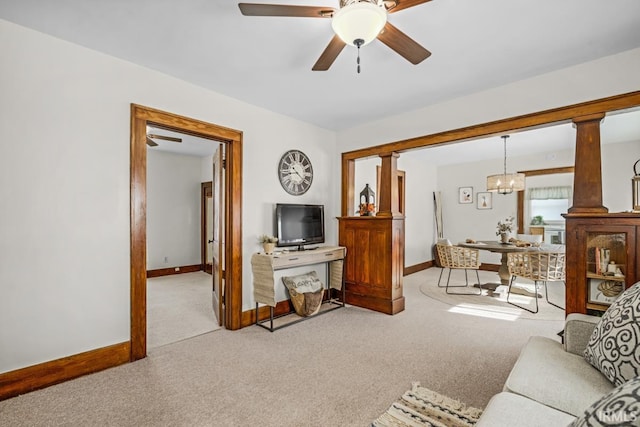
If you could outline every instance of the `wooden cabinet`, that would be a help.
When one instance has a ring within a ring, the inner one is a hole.
[[[404,217],[397,218],[389,217],[340,217],[339,222],[339,245],[347,248],[344,273],[345,277],[345,297],[347,303],[388,314],[395,314],[404,310],[405,302],[403,294],[402,281],[404,265]]]
[[[567,231],[566,249],[567,253],[566,288],[566,314],[576,312],[580,313],[599,314],[605,311],[618,294],[640,280],[640,215],[628,213],[618,213],[614,214],[565,214]]]
[[[543,242],[544,240],[544,230],[545,232],[544,226],[530,226],[529,229],[529,234],[534,235],[542,235],[543,237]]]

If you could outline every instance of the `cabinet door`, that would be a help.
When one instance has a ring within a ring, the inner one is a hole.
[[[576,312],[598,314],[606,310],[609,306],[624,289],[632,285],[637,279],[636,254],[636,227],[632,226],[581,223],[574,225],[568,222],[568,238],[575,240],[567,245],[567,313]]]

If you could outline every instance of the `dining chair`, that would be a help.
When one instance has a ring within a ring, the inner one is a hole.
[[[550,301],[548,296],[547,281],[562,281],[566,286],[565,279],[565,275],[566,257],[564,252],[522,251],[524,252],[512,252],[507,254],[507,262],[509,273],[511,277],[509,284],[507,295],[507,302],[510,304],[533,313],[537,313],[539,309],[538,302],[538,282],[544,283],[546,301],[551,305],[564,310],[564,307]],[[535,311],[510,301],[509,298],[511,294],[512,285],[517,277],[528,279],[534,281],[534,289]]]
[[[436,246],[439,258],[442,268],[440,272],[438,283],[438,287],[445,287],[446,294],[473,295],[482,295],[482,286],[480,282],[478,271],[480,266],[479,255],[479,249],[467,248],[454,245],[438,244]],[[450,293],[448,288],[463,287],[468,287],[468,275],[467,270],[475,270],[478,281],[479,293],[457,293],[459,292]],[[463,269],[465,272],[465,285],[456,285],[450,286],[450,277],[452,269]],[[449,270],[446,286],[441,286],[441,280],[443,272],[447,267]]]

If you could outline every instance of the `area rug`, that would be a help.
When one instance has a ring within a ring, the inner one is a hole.
[[[507,286],[500,285],[492,291],[484,289],[482,296],[455,294],[457,292],[478,292],[477,288],[454,288],[450,288],[451,294],[447,294],[444,287],[437,287],[439,268],[431,268],[405,277],[405,287],[413,283],[419,288],[420,292],[426,296],[452,306],[451,311],[488,317],[501,318],[508,320],[525,319],[563,321],[565,317],[565,312],[547,303],[542,285],[538,288],[542,298],[538,298],[539,312],[534,314],[506,302]],[[549,296],[550,300],[564,305],[564,287],[562,283],[549,283]],[[533,297],[524,295],[512,294],[510,299],[520,305],[535,310],[535,303]],[[496,273],[481,271],[480,276],[481,282],[495,281]],[[451,278],[451,285],[464,285],[464,274],[460,272],[456,276]],[[528,294],[533,295],[533,283],[518,283],[516,286],[529,291]],[[475,283],[475,274],[472,274],[473,279]],[[446,283],[446,277],[442,280]]]
[[[434,427],[463,427],[474,426],[482,413],[481,409],[467,406],[461,402],[420,386],[419,382],[413,382],[411,390],[407,391],[400,399],[391,405],[389,409],[371,424],[372,427],[399,427],[406,426],[417,427],[421,426]]]

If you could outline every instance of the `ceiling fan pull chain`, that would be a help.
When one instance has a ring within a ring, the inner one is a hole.
[[[357,73],[360,73],[361,69],[360,64],[360,47],[364,44],[364,40],[362,39],[356,39],[355,38],[354,43],[357,47],[358,50],[357,55]]]

